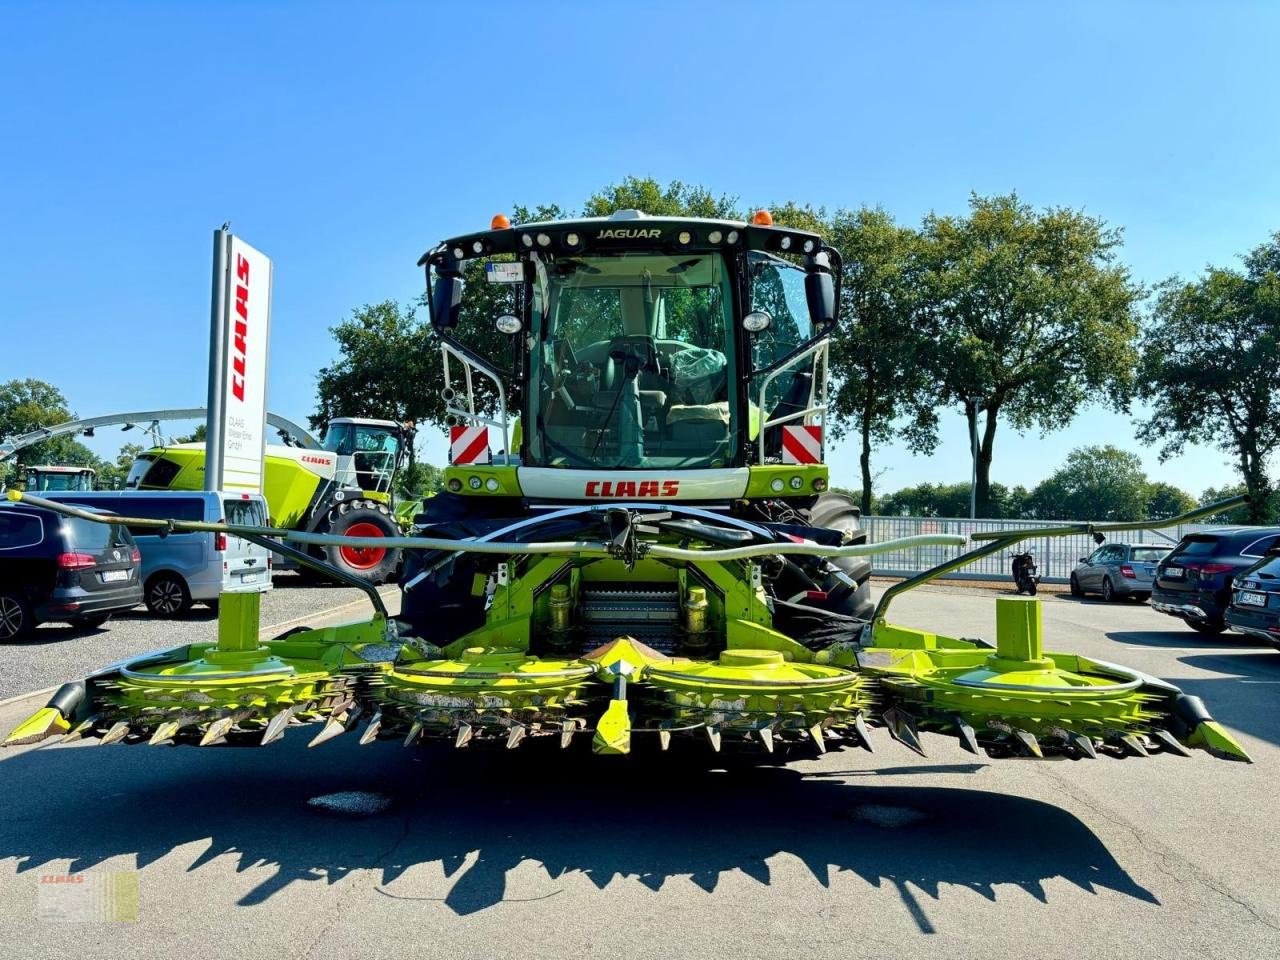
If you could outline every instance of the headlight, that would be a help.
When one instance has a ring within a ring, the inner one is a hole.
[[[790,487],[794,490],[800,490],[803,486],[803,478],[799,476],[793,476],[790,480]]]
[[[478,490],[482,487],[482,479],[478,476],[471,476],[468,482],[471,489]]]
[[[452,478],[448,480],[447,485],[448,489],[452,492],[460,492],[462,488],[462,482],[457,478]]]
[[[778,477],[772,480],[770,486],[774,492],[781,492],[785,489],[785,484],[782,478]]]
[[[486,489],[491,492],[497,492],[500,488],[500,483],[495,477],[489,477],[485,482]]]

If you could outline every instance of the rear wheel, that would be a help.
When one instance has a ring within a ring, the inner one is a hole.
[[[327,528],[320,531],[335,535],[366,538],[380,538],[400,536],[399,528],[386,505],[368,500],[342,501],[329,511]],[[380,584],[393,577],[399,562],[400,551],[392,548],[345,546],[329,546],[324,548],[325,558],[329,563],[372,584]]]
[[[153,615],[165,617],[174,617],[182,615],[190,609],[192,602],[189,590],[182,578],[169,574],[162,573],[154,576],[147,582],[144,598],[147,608]]]
[[[1226,631],[1226,624],[1218,624],[1209,622],[1188,620],[1187,622],[1193,629],[1202,634],[1209,635],[1218,635]]]
[[[21,594],[9,591],[0,593],[0,642],[7,642],[22,639],[34,629],[34,618],[29,604]]]
[[[1109,577],[1105,577],[1102,586],[1102,598],[1104,602],[1112,602],[1115,598],[1114,588]]]

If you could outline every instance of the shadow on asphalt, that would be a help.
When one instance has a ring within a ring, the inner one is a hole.
[[[1265,641],[1234,633],[1225,633],[1211,636],[1198,633],[1190,628],[1182,630],[1162,631],[1111,631],[1106,633],[1108,639],[1124,644],[1164,648],[1202,648],[1206,650],[1215,650],[1246,648],[1271,649],[1271,645]]]
[[[1215,718],[1233,728],[1260,739],[1280,745],[1280,710],[1276,707],[1280,699],[1280,654],[1264,641],[1258,641],[1259,650],[1255,652],[1228,651],[1191,655],[1179,658],[1181,662],[1196,669],[1216,673],[1219,677],[1179,679],[1178,684],[1185,692],[1202,698]]]
[[[561,892],[558,880],[577,873],[601,888],[628,877],[657,892],[672,878],[687,878],[710,895],[725,875],[743,873],[768,887],[777,857],[797,860],[825,887],[838,872],[854,873],[871,885],[892,884],[922,932],[934,932],[926,907],[944,884],[962,886],[993,902],[1000,886],[1013,885],[1048,905],[1047,881],[1063,879],[1086,891],[1112,890],[1154,905],[1157,898],[1130,877],[1091,830],[1071,813],[1040,801],[978,789],[855,785],[782,767],[707,771],[677,756],[619,761],[528,745],[517,753],[403,751],[389,746],[359,747],[345,739],[311,752],[299,731],[271,748],[219,749],[79,746],[28,751],[0,763],[7,809],[0,821],[0,859],[12,858],[22,873],[44,869],[83,871],[119,856],[136,857],[140,870],[188,843],[206,847],[182,866],[190,875],[213,869],[223,885],[201,884],[189,894],[212,906],[210,891],[228,890],[229,870],[271,865],[275,874],[244,893],[241,881],[230,880],[235,905],[259,904],[296,882],[334,883],[356,870],[372,870],[378,893],[389,898],[442,902],[460,916],[485,910],[508,899],[508,875],[529,862],[545,870],[545,897]],[[340,791],[368,791],[391,799],[385,814],[361,818],[318,812],[307,801]],[[974,773],[985,764],[896,767],[896,772]],[[436,869],[405,873],[423,863]],[[859,777],[875,770],[842,771]]]

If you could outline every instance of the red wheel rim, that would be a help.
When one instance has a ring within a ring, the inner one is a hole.
[[[381,548],[351,547],[343,546],[338,550],[345,564],[355,569],[362,570],[372,569],[380,564],[386,555],[386,550]],[[344,532],[344,536],[364,538],[386,536],[384,530],[375,524],[367,521],[354,523]]]

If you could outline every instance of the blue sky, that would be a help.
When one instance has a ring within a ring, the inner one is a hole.
[[[334,356],[328,327],[364,302],[417,296],[423,281],[414,261],[436,239],[480,227],[514,202],[579,204],[591,191],[631,174],[701,183],[753,206],[791,198],[832,208],[879,204],[908,224],[930,211],[962,212],[969,193],[1017,190],[1028,202],[1077,206],[1125,228],[1124,259],[1145,283],[1227,262],[1280,228],[1280,130],[1274,122],[1280,83],[1280,6],[1257,3],[933,3],[853,4],[705,3],[211,4],[7,2],[0,10],[0,209],[6,225],[0,240],[0,380],[31,375],[59,385],[78,414],[204,403],[211,231],[224,221],[276,261],[269,406],[299,420],[313,409],[315,371]],[[1079,444],[1110,442],[1142,452],[1151,473],[1195,491],[1233,480],[1222,453],[1200,450],[1161,466],[1121,415],[1085,409],[1070,428],[1045,438],[1000,430],[992,479],[1034,485]],[[969,471],[963,422],[951,416],[938,454],[925,460],[889,446],[874,458],[885,490],[926,480],[964,480]],[[847,481],[855,478],[856,453],[839,447],[832,462]],[[109,455],[129,436],[102,430],[94,444]],[[440,461],[444,445],[431,437],[425,455]]]

